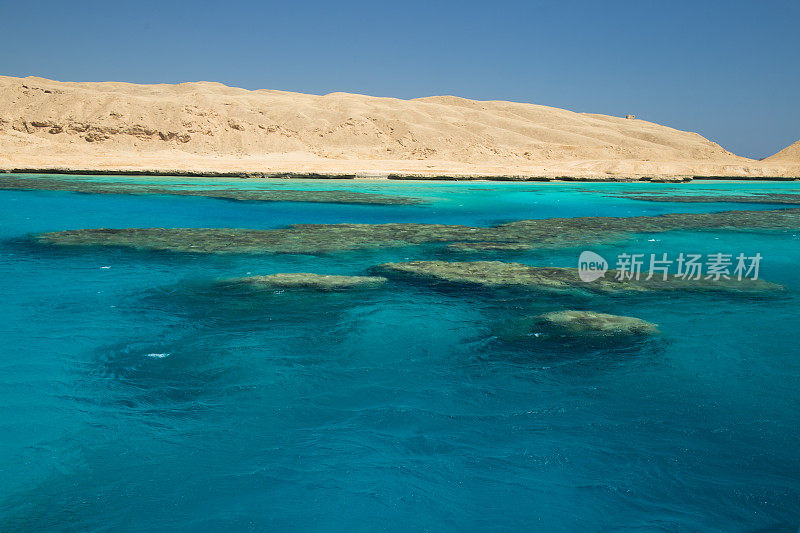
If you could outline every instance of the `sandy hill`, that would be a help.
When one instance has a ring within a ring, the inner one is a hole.
[[[775,162],[779,163],[782,162],[800,164],[800,139],[798,141],[780,151],[772,156],[768,157],[763,161],[767,162]]]
[[[110,82],[98,83],[73,83],[34,78],[0,77],[0,168],[68,167],[75,169],[191,170],[399,174],[442,174],[610,176],[700,174],[763,175],[786,171],[734,155],[702,136],[640,120],[574,112],[545,106],[499,101],[475,101],[446,95],[408,100],[339,93],[321,96],[270,90],[252,91],[209,82],[151,85]]]

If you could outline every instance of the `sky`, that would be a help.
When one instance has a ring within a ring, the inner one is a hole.
[[[265,88],[320,94],[340,91],[403,98],[450,94],[474,99],[528,102],[579,111],[615,115],[635,114],[639,118],[702,134],[737,154],[755,158],[767,157],[800,138],[800,0],[784,0],[492,1],[479,2],[395,1],[346,2],[286,1],[241,2],[99,1],[0,0],[1,27],[0,74],[14,76],[34,75],[62,81],[125,81],[139,83],[171,83],[206,80],[251,89]]]

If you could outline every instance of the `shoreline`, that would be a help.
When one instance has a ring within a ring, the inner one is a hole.
[[[622,175],[602,177],[584,176],[559,176],[488,174],[431,174],[407,172],[378,173],[374,172],[341,172],[233,171],[162,169],[141,170],[137,169],[82,169],[58,167],[50,168],[20,167],[22,168],[0,168],[0,174],[39,174],[62,175],[111,176],[157,176],[258,179],[302,179],[392,181],[486,181],[509,182],[594,182],[633,183],[641,182],[658,183],[685,183],[693,181],[712,181],[783,182],[800,181],[800,176],[760,176],[754,177],[735,175],[626,176]]]

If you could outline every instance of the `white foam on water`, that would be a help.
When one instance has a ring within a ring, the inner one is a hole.
[[[148,357],[155,358],[164,358],[170,355],[169,353],[150,353],[145,355]]]

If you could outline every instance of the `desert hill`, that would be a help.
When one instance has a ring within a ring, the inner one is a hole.
[[[320,96],[272,90],[247,90],[210,82],[150,85],[111,82],[95,83],[58,82],[39,78],[0,77],[0,168],[60,168],[104,170],[161,170],[350,173],[374,174],[551,176],[724,175],[787,175],[795,170],[738,157],[696,133],[691,133],[640,120],[575,112],[540,105],[495,101],[475,101],[446,95],[408,100],[339,93]]]
[[[780,163],[780,162],[800,164],[800,139],[798,141],[780,151],[772,156],[768,157],[763,161],[767,162],[775,162]]]

